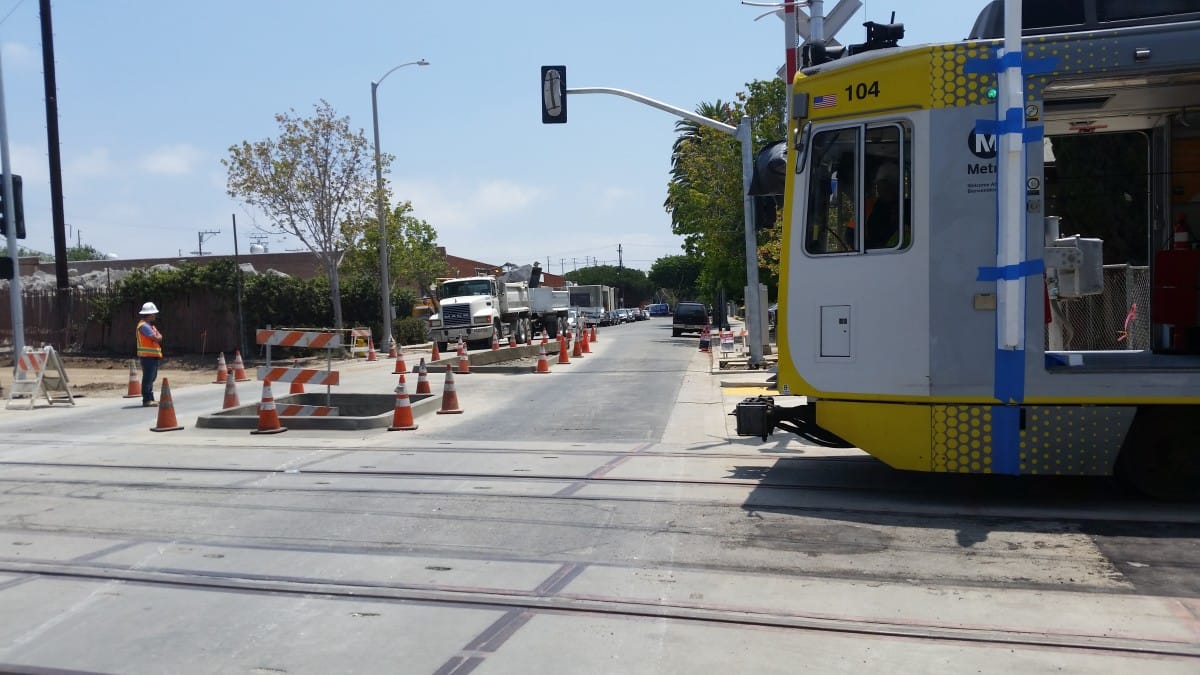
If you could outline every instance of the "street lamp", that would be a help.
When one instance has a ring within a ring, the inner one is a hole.
[[[377,208],[380,232],[381,294],[383,329],[381,347],[389,347],[392,339],[392,323],[387,236],[386,217],[383,188],[379,135],[379,128],[377,98],[377,88],[388,75],[401,68],[409,65],[426,66],[430,63],[424,59],[401,64],[392,68],[377,80],[371,83],[371,93],[374,135],[375,167],[377,187]]]

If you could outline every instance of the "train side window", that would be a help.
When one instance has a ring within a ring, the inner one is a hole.
[[[906,127],[896,124],[868,127],[865,133],[865,154],[863,164],[868,180],[863,208],[865,248],[869,251],[903,250],[911,244],[911,184],[910,135]]]
[[[856,223],[860,220],[861,188],[859,158],[861,154],[861,127],[856,126],[819,132],[813,135],[810,147],[810,169],[805,250],[812,255],[854,253],[860,251]]]

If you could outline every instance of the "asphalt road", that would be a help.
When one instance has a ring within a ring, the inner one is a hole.
[[[182,388],[176,396],[182,432],[150,433],[155,414],[116,400],[85,399],[75,408],[0,412],[0,672],[490,673],[869,672],[1198,672],[1200,666],[1200,514],[1194,506],[1159,504],[1132,497],[1104,481],[945,476],[897,473],[855,450],[829,450],[777,435],[768,440],[731,438],[730,408],[742,392],[722,392],[694,338],[672,338],[663,319],[602,330],[593,354],[544,375],[473,373],[456,379],[463,415],[421,415],[417,431],[290,432],[258,437],[241,430],[195,429],[195,416],[219,404],[221,386]],[[345,390],[386,392],[396,381],[387,364],[343,364]],[[246,383],[241,398],[252,401],[256,383]]]

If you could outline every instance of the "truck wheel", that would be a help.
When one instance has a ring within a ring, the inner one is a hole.
[[[553,339],[557,338],[558,334],[558,326],[557,322],[547,322],[545,326],[546,332],[549,339]]]

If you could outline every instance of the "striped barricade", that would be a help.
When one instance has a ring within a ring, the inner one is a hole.
[[[305,331],[264,329],[257,329],[256,334],[256,343],[260,345],[268,345],[294,347],[321,348],[336,348],[342,345],[341,334],[334,332]]]
[[[291,404],[277,404],[278,417],[285,417],[314,416],[322,417],[331,416],[338,416],[338,408],[334,407]]]
[[[285,383],[296,383],[318,385],[338,385],[340,381],[339,371],[261,366],[256,370],[259,381],[267,381]]]

